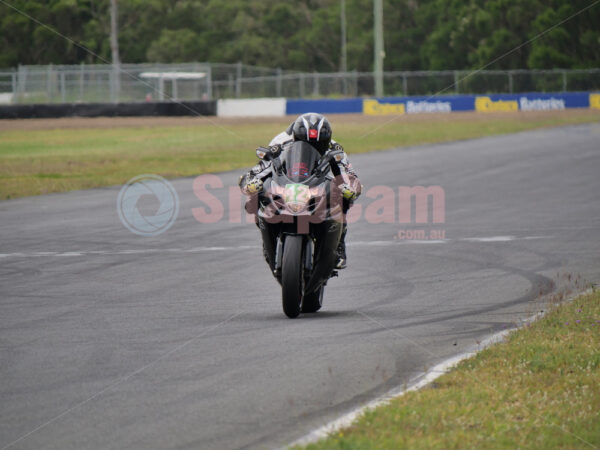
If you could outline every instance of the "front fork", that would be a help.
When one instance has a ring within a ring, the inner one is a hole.
[[[259,217],[257,220],[257,225],[260,230],[263,243],[263,249],[265,258],[273,274],[279,279],[280,275],[282,252],[282,248],[278,247],[282,244],[275,237],[275,233],[270,232],[269,225],[264,219]],[[279,273],[277,273],[277,267],[276,262],[278,253],[279,257]]]
[[[306,235],[305,242],[305,251],[304,272],[311,277],[306,280],[306,293],[310,293],[325,283],[334,272],[334,268],[337,261],[337,248],[342,234],[343,224],[336,221],[328,221],[321,224],[316,232],[316,248],[310,235]],[[263,218],[259,218],[257,224],[261,232],[265,258],[273,274],[280,283],[281,279],[281,272],[283,253],[284,241],[287,234],[278,228],[273,229]]]
[[[315,251],[314,265],[310,279],[305,288],[305,293],[309,294],[315,291],[325,283],[331,276],[335,276],[334,268],[337,261],[337,248],[341,237],[343,224],[336,221],[328,221],[323,223],[317,238],[317,247]]]
[[[274,258],[273,274],[279,279],[282,267],[283,251],[283,246],[286,234],[280,234],[276,240]],[[305,274],[310,274],[313,267],[313,260],[314,256],[313,249],[314,247],[312,238],[307,235],[304,240],[304,270]]]

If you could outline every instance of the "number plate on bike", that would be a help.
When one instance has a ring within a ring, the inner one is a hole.
[[[284,198],[286,203],[292,207],[292,209],[297,210],[302,207],[306,205],[310,199],[310,188],[305,185],[297,183],[292,184],[286,184],[285,189]]]

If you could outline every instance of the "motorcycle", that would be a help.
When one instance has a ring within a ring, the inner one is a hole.
[[[248,201],[246,208],[248,212],[254,213],[262,236],[264,256],[274,276],[281,286],[283,311],[290,318],[295,318],[301,313],[314,313],[322,307],[325,286],[330,278],[338,275],[335,266],[337,259],[337,248],[342,232],[343,218],[342,197],[338,186],[341,181],[334,174],[335,165],[341,158],[344,152],[330,149],[323,156],[310,144],[303,141],[296,141],[284,147],[280,154],[274,155],[269,149],[259,148],[256,153],[260,159],[271,161],[270,172],[264,178],[262,191]]]

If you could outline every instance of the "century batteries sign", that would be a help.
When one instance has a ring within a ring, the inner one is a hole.
[[[339,113],[361,113],[374,116],[411,114],[418,113],[446,113],[460,111],[499,112],[562,110],[572,108],[585,108],[600,109],[600,93],[580,92],[572,93],[538,93],[504,94],[459,95],[404,97],[329,99],[307,100],[309,99],[287,100],[286,114],[294,115],[309,112],[316,112],[324,114]]]
[[[480,97],[475,97],[475,110],[479,112],[502,112],[519,111],[519,103],[515,100],[505,100],[501,99],[493,100],[492,98],[485,96]]]
[[[450,101],[428,101],[424,100],[418,101],[409,100],[396,102],[392,101],[388,102],[382,101],[375,99],[365,99],[363,102],[363,113],[366,115],[383,115],[394,114],[415,113],[452,112],[452,107]]]
[[[531,93],[532,94],[482,95],[448,96],[440,97],[418,98],[403,97],[375,99],[364,99],[362,112],[366,115],[395,115],[417,113],[444,113],[456,111],[501,112],[530,111],[563,110],[567,108],[588,107],[600,109],[600,98],[598,94],[580,93],[557,94]]]
[[[447,96],[434,98],[420,97],[395,97],[376,99],[364,99],[362,105],[362,112],[366,115],[392,115],[422,113],[448,113],[454,111],[464,111],[473,109],[473,99],[466,96]]]
[[[571,94],[525,94],[518,96],[477,96],[475,99],[475,110],[481,112],[495,112],[528,111],[561,110],[566,109],[568,100],[573,105],[569,107],[585,107],[585,98]]]

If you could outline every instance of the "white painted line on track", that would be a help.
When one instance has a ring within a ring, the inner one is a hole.
[[[518,238],[514,236],[493,236],[491,237],[485,237],[467,238],[463,238],[459,239],[460,241],[475,242],[507,242],[517,240],[526,240],[543,239],[551,236],[527,236]]]
[[[453,241],[449,239],[445,240],[439,240],[435,239],[437,240],[400,240],[399,242],[406,244],[444,244]]]
[[[351,411],[285,446],[281,450],[296,446],[304,446],[325,438],[342,429],[350,426],[367,411],[387,404],[392,400],[412,391],[418,390],[426,386],[442,375],[446,373],[460,362],[474,356],[479,352],[492,345],[501,342],[511,333],[523,326],[537,320],[545,315],[545,310],[521,320],[520,326],[498,332],[482,340],[478,345],[474,345],[464,352],[446,359],[432,368],[416,376],[404,387],[398,387]],[[581,295],[585,295],[593,291],[589,289],[583,292],[573,294],[564,301],[571,301]]]
[[[285,449],[298,445],[303,446],[316,442],[340,430],[350,426],[367,411],[387,404],[392,400],[409,392],[419,390],[432,382],[439,377],[446,373],[460,362],[475,355],[479,351],[492,344],[501,341],[507,334],[514,330],[504,330],[481,342],[477,351],[468,351],[449,358],[445,360],[423,373],[418,375],[408,383],[406,388],[399,387],[392,390],[313,431],[307,435],[282,448]]]
[[[514,240],[516,238],[513,236],[495,236],[491,237],[469,238],[465,238],[461,239],[464,241],[475,242],[505,242]]]
[[[63,257],[73,257],[113,255],[137,255],[161,253],[190,253],[211,252],[230,251],[251,250],[260,249],[261,245],[239,245],[237,246],[208,246],[189,248],[185,249],[179,248],[164,248],[109,250],[91,250],[87,251],[83,250],[61,251],[39,251],[4,253],[0,253],[0,259],[13,258]],[[489,243],[508,242],[518,240],[527,240],[548,238],[551,236],[528,236],[519,238],[512,236],[493,236],[489,237],[466,238],[437,240],[407,240],[371,241],[359,241],[347,243],[347,246],[352,247],[367,246],[365,247],[388,247],[394,245],[423,245],[444,244],[454,242],[474,242]]]
[[[48,257],[71,257],[92,256],[115,255],[136,255],[162,253],[192,253],[222,251],[234,251],[250,249],[260,249],[260,246],[251,246],[245,245],[243,246],[219,247],[198,247],[190,249],[172,248],[160,249],[156,248],[150,249],[136,249],[114,250],[116,251],[106,250],[78,251],[54,252],[43,251],[37,252],[28,252],[0,253],[0,258],[25,258]]]

